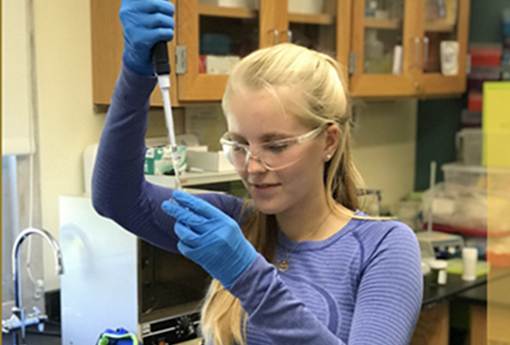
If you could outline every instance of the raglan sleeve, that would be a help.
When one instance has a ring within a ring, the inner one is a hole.
[[[423,295],[423,279],[421,267],[421,256],[417,239],[413,231],[401,222],[391,222],[394,223],[366,258],[361,272],[361,276],[349,339],[349,344],[398,345],[404,345],[410,342],[420,313]]]
[[[354,313],[348,340],[343,341],[315,316],[293,293],[280,278],[275,267],[264,259],[260,254],[255,261],[234,283],[229,291],[240,300],[241,305],[248,315],[249,322],[276,344],[287,345],[367,345],[401,345],[408,344],[414,329],[420,309],[422,297],[422,281],[419,251],[415,237],[411,230],[400,227],[399,230],[389,231],[367,262],[361,274]]]

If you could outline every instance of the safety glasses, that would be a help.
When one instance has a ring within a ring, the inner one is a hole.
[[[304,143],[316,137],[324,131],[330,124],[328,123],[299,136],[251,145],[242,144],[230,139],[230,135],[227,131],[220,140],[224,152],[228,160],[238,171],[246,168],[250,159],[254,159],[263,165],[267,170],[274,171],[288,167],[297,162],[301,158],[303,151],[300,144]]]

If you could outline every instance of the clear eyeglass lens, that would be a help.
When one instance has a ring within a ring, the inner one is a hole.
[[[272,143],[266,143],[258,147],[255,154],[250,154],[250,157],[256,159],[268,168],[273,169],[277,169],[292,164],[299,159],[301,151],[297,142],[292,141],[284,144]],[[235,167],[241,169],[247,165],[248,147],[235,144],[223,144],[224,151],[228,159]]]
[[[249,154],[251,158],[258,160],[268,169],[274,170],[291,165],[298,161],[304,152],[300,144],[317,136],[326,127],[322,126],[303,135],[287,140],[282,140],[264,143],[257,146],[255,152],[252,154],[249,148],[246,146],[227,139],[222,143],[224,151],[229,161],[233,164],[236,169],[244,169],[248,163],[247,158]]]

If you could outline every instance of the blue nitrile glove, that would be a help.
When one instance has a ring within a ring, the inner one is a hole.
[[[158,41],[169,41],[173,39],[175,23],[173,17],[175,9],[173,4],[166,0],[122,0],[119,16],[123,27],[124,47],[123,58],[128,67],[140,75],[149,76],[155,74],[151,62],[151,49]]]
[[[177,247],[182,254],[203,267],[211,276],[220,281],[225,288],[229,288],[238,277],[250,266],[257,256],[257,252],[250,242],[245,238],[237,222],[221,211],[207,202],[182,191],[176,190],[172,192],[172,197],[178,204],[171,201],[164,201],[161,206],[164,211],[175,218],[176,222],[174,227],[176,235],[180,238]]]

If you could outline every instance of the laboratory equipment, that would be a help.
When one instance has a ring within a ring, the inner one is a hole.
[[[447,274],[446,269],[449,263],[445,260],[433,260],[429,262],[430,268],[431,269],[429,281],[431,286],[444,285],[446,284],[447,280]]]
[[[424,231],[416,233],[421,251],[422,262],[437,259],[447,259],[453,257],[460,256],[461,253],[464,246],[464,240],[460,235],[450,234],[434,231]]]
[[[477,248],[469,248],[467,247],[462,249],[462,263],[463,261],[462,268],[463,266],[462,280],[468,281],[472,281],[476,279],[476,273],[478,257],[478,252]]]
[[[157,42],[151,52],[153,67],[158,79],[158,84],[162,94],[165,117],[172,154],[173,166],[178,168],[179,164],[178,149],[175,137],[175,133],[169,92],[170,84],[170,77],[169,79],[170,69],[167,47],[167,42]],[[174,172],[176,180],[176,189],[182,189],[180,178],[179,169],[174,169]]]
[[[61,278],[61,304],[62,344],[95,344],[98,336],[107,328],[122,327],[134,334],[145,344],[178,344],[185,341],[187,345],[201,344],[198,333],[200,312],[211,278],[201,267],[180,254],[163,250],[140,239],[112,221],[99,215],[94,209],[90,198],[82,197],[62,196],[59,203],[61,247],[67,273]]]

